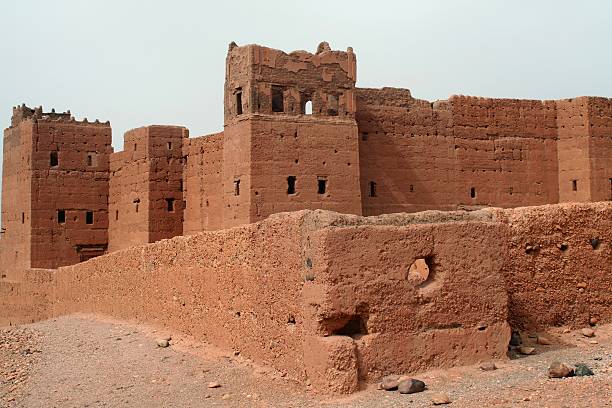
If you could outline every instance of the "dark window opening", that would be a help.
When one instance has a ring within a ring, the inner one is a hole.
[[[414,186],[413,185],[409,185],[409,190],[410,192],[414,192]]]
[[[65,210],[58,210],[57,213],[57,221],[59,224],[63,224],[65,223],[66,217]]]
[[[275,112],[284,112],[284,102],[283,91],[282,87],[276,86],[272,86],[272,111]]]
[[[328,95],[328,105],[327,114],[330,116],[338,116],[339,102],[338,96],[334,95]]]
[[[167,142],[167,149],[170,150],[172,149],[172,142]]]
[[[179,188],[181,192],[182,190],[183,192],[184,188],[183,180],[180,180],[179,183]]]
[[[237,115],[241,115],[243,113],[242,102],[242,93],[239,87],[235,94],[236,102],[236,109]]]
[[[135,152],[137,149],[137,144],[135,143],[133,148]]]
[[[612,178],[609,179],[610,185],[610,199],[612,202]]]
[[[287,194],[295,194],[296,192],[296,176],[288,176],[287,179]]]
[[[476,196],[476,191],[475,187],[471,187],[470,190],[470,196],[471,198],[475,198]]]
[[[370,181],[369,186],[369,196],[372,197],[376,197],[377,195],[377,186],[376,182],[372,181]]]
[[[140,201],[137,197],[137,199],[133,199],[135,200],[133,201],[135,205],[135,212],[138,213],[139,211],[139,205]]]
[[[86,224],[90,225],[94,223],[94,215],[92,211],[87,211],[86,214]]]
[[[174,212],[175,210],[174,204],[175,200],[174,198],[168,198],[166,199],[167,207],[167,211],[170,212]]]
[[[87,166],[92,166],[93,164],[93,158],[91,154],[88,154],[87,157]]]
[[[572,180],[572,191],[577,191],[578,187],[577,184],[578,180]]]
[[[318,177],[318,194],[325,194],[326,192],[327,183],[327,179],[324,177]]]
[[[234,194],[235,196],[239,196],[240,194],[240,179],[236,179],[235,181],[234,179]]]
[[[370,135],[366,132],[363,132],[362,135],[362,141],[367,141],[369,136]]]
[[[58,154],[55,150],[54,152],[50,152],[50,166],[53,167],[58,166],[59,162],[58,158]]]
[[[25,213],[22,212],[21,217],[21,221],[23,225],[25,222]]]
[[[119,212],[117,209],[115,212],[115,220],[117,221],[119,218]]]

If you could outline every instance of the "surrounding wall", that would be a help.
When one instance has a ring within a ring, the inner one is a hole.
[[[385,374],[472,363],[484,359],[505,357],[511,327],[538,330],[551,326],[582,327],[592,315],[604,322],[612,322],[612,308],[607,300],[612,286],[612,203],[554,205],[504,210],[497,208],[468,212],[429,212],[363,218],[323,211],[305,211],[273,215],[260,223],[166,240],[117,252],[50,272],[50,283],[33,281],[38,275],[29,275],[25,287],[3,281],[2,322],[18,322],[76,312],[92,312],[164,325],[205,340],[287,373],[287,377],[302,382],[309,380],[315,389],[326,392],[353,392],[364,381],[375,381]]]
[[[144,243],[153,242],[183,234],[183,171],[184,167],[183,142],[188,136],[188,131],[183,127],[154,125],[131,130],[125,134],[124,151],[111,155],[111,173],[109,203],[110,218],[109,229],[109,250],[113,251]]]

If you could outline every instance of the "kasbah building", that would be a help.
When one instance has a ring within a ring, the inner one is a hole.
[[[543,329],[561,324],[578,327],[593,318],[612,322],[612,98],[584,96],[561,100],[522,100],[459,96],[433,102],[413,98],[408,88],[357,89],[357,58],[352,48],[338,52],[323,41],[314,53],[299,50],[289,53],[256,45],[229,45],[226,61],[223,132],[191,138],[185,126],[148,125],[124,133],[124,151],[113,152],[110,122],[75,118],[72,113],[19,106],[13,108],[11,126],[4,130],[0,300],[0,322],[9,325],[77,312],[92,312],[168,326],[227,349],[240,349],[244,356],[287,373],[288,377],[324,392],[349,393],[390,373],[450,366],[505,356],[513,329]],[[581,307],[574,306],[577,287],[581,290]],[[273,337],[277,348],[266,346]]]

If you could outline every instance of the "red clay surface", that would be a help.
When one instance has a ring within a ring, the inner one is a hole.
[[[535,345],[538,354],[518,359],[497,361],[498,371],[482,372],[477,365],[419,373],[407,373],[426,382],[428,390],[420,394],[405,395],[375,389],[375,385],[344,398],[323,397],[310,391],[308,386],[299,386],[283,378],[280,373],[257,366],[242,357],[224,353],[208,344],[195,342],[192,338],[160,329],[88,315],[74,315],[27,325],[0,330],[0,402],[5,407],[194,407],[431,407],[431,395],[438,392],[446,393],[452,402],[451,407],[575,407],[612,407],[612,325],[595,327],[596,336],[590,340],[577,332],[563,333],[561,328],[546,335],[554,342],[551,346]],[[564,379],[549,379],[546,374],[549,364],[556,359],[571,365],[581,362],[590,366],[596,375],[590,377],[576,377]],[[155,340],[169,335],[173,338],[169,348],[158,348]],[[218,382],[222,387],[209,389],[208,382]],[[525,341],[532,342],[527,332],[522,334]]]

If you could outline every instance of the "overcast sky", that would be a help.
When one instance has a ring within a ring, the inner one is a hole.
[[[220,1],[40,0],[0,0],[0,126],[9,127],[12,106],[23,103],[61,111],[70,109],[76,118],[111,120],[115,150],[122,149],[122,133],[131,128],[152,124],[185,125],[194,137],[222,130],[224,65],[228,45],[232,40],[239,44],[256,43],[288,51],[299,49],[314,51],[320,41],[327,40],[334,49],[354,48],[358,63],[358,87],[408,87],[415,97],[433,100],[456,94],[500,97],[550,99],[587,95],[612,96],[612,0],[500,0],[294,1],[240,0]]]

